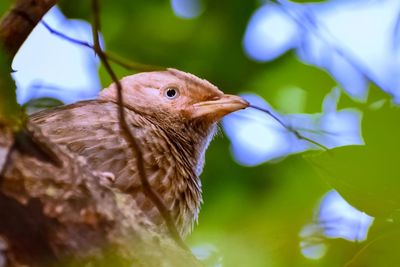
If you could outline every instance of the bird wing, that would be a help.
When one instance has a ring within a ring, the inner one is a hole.
[[[121,128],[118,116],[118,105],[112,102],[100,100],[84,101],[54,109],[42,111],[31,116],[28,122],[40,128],[42,132],[51,142],[64,147],[84,159],[89,167],[94,171],[111,174],[114,178],[113,185],[123,192],[129,192],[143,211],[157,223],[161,223],[158,210],[142,191],[141,182],[137,167],[136,153],[129,144],[126,134]],[[160,141],[166,138],[161,131],[154,131],[141,115],[127,109],[126,118],[133,132],[135,139],[141,142],[143,156],[147,178],[152,187],[157,190],[164,200],[166,206],[174,211],[173,215],[176,219],[182,233],[187,233],[192,228],[193,218],[197,217],[198,209],[201,201],[200,188],[197,183],[189,183],[188,181],[195,181],[194,173],[182,169],[179,178],[174,159],[169,153],[170,145],[166,142]]]
[[[112,173],[116,179],[116,185],[122,189],[134,186],[140,186],[140,181],[138,178],[136,166],[136,159],[131,148],[129,148],[127,141],[122,132],[118,118],[117,104],[110,102],[95,100],[84,101],[54,109],[44,111],[34,114],[30,117],[29,122],[34,124],[40,128],[43,133],[53,142],[66,148],[76,154],[83,157],[91,168],[95,171]]]

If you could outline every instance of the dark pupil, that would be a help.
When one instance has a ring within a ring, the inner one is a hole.
[[[168,89],[166,95],[167,93],[168,98],[169,96],[170,98],[175,96],[176,95],[176,91],[173,89]]]

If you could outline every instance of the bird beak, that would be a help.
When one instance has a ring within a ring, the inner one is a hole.
[[[249,103],[241,97],[234,95],[225,94],[221,96],[212,100],[195,103],[193,106],[194,109],[192,115],[193,118],[207,117],[211,119],[216,121],[226,115],[230,113],[238,110],[243,109],[249,106]]]

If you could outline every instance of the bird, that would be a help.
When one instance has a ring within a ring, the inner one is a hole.
[[[200,175],[204,167],[206,149],[216,132],[218,121],[226,115],[249,106],[248,102],[239,96],[224,93],[211,83],[192,74],[175,69],[170,68],[160,71],[142,72],[122,78],[119,83],[122,87],[123,107],[127,124],[143,155],[143,162],[147,180],[152,188],[159,196],[169,211],[182,238],[189,234],[197,220],[202,200],[202,193]],[[143,190],[137,166],[137,155],[130,145],[128,136],[121,126],[118,110],[118,85],[114,83],[101,91],[96,99],[86,100],[36,113],[30,116],[28,123],[37,126],[51,142],[66,149],[78,157],[83,157],[92,171],[108,174],[111,186],[131,196],[145,215],[156,225],[166,225],[159,211]]]

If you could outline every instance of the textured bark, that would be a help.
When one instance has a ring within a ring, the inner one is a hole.
[[[10,128],[0,125],[0,266],[82,266],[88,263],[95,266],[201,266],[191,253],[181,248],[164,232],[160,232],[160,228],[151,223],[142,213],[133,199],[109,186],[110,180],[109,174],[89,171],[85,159],[51,143],[41,130],[30,124],[25,131],[14,134]],[[48,10],[59,1],[56,0],[16,0],[14,5],[0,20],[0,42],[6,50],[11,61],[32,30]]]
[[[152,220],[153,205],[142,205],[139,197],[135,199],[135,193],[145,188],[143,181],[139,183],[138,175],[127,176],[125,183],[119,170],[97,168],[91,159],[96,156],[107,158],[108,148],[104,147],[93,153],[79,154],[104,140],[100,138],[91,143],[85,144],[94,134],[72,140],[83,142],[83,149],[73,149],[73,141],[63,144],[60,140],[65,137],[75,137],[70,134],[58,136],[63,127],[48,125],[54,131],[52,139],[50,132],[45,132],[46,122],[34,123],[28,123],[25,130],[14,134],[7,128],[0,126],[0,265],[15,266],[108,266],[201,266],[198,260],[187,250],[178,245],[162,227]],[[163,179],[170,188],[179,190],[172,195],[172,202],[185,205],[175,205],[175,211],[190,210],[180,217],[181,232],[185,233],[196,217],[201,199],[199,177],[204,161],[204,154],[216,122],[223,116],[236,110],[247,107],[248,103],[239,97],[225,94],[209,83],[192,75],[175,70],[169,70],[164,72],[139,74],[125,80],[126,96],[124,101],[118,102],[117,92],[123,92],[114,85],[104,92],[100,100],[117,106],[136,110],[148,120],[155,120],[151,126],[170,134],[168,146],[173,148],[175,157],[169,157],[171,151],[153,140],[149,140],[136,129],[137,138],[159,150],[145,152],[143,159],[149,158],[152,163],[150,170],[165,170],[156,165],[166,158],[172,170],[181,170],[176,173],[165,172],[161,177],[172,178],[174,182]],[[0,22],[0,40],[12,58],[34,27],[56,0],[17,0],[15,5]],[[174,81],[173,87],[185,96],[172,103],[161,91],[170,87],[172,77]],[[121,116],[113,120],[114,125],[123,125]],[[122,162],[123,167],[135,168],[136,165],[127,165]],[[62,125],[72,120],[67,115]],[[97,120],[89,120],[85,122],[95,125]],[[125,150],[129,150],[131,142],[126,142]],[[71,125],[73,131],[85,133]],[[193,130],[200,131],[201,135],[193,135]],[[134,154],[138,155],[141,150],[139,146]],[[149,93],[149,88],[157,93]],[[168,197],[160,201],[170,201]],[[198,193],[190,195],[191,190]],[[165,192],[159,189],[159,195]],[[178,177],[183,182],[177,183]],[[105,133],[109,136],[116,133]],[[122,155],[117,153],[116,159]],[[156,121],[160,127],[155,127]]]
[[[11,130],[4,127],[3,126],[2,128],[0,124],[0,175],[1,174],[9,158],[9,152],[13,143],[12,133]]]
[[[4,47],[4,48],[8,53],[10,58],[13,58],[16,53],[33,29],[48,10],[58,2],[58,0],[16,0],[14,5],[10,9],[2,18],[0,22],[0,40]]]
[[[110,181],[106,173],[93,173],[89,171],[84,158],[73,156],[68,151],[50,143],[40,130],[30,126],[26,133],[19,134],[11,141],[11,136],[2,134],[0,139],[1,143],[14,144],[9,152],[9,160],[1,178],[0,197],[0,240],[2,244],[0,248],[0,259],[6,259],[8,266],[67,266],[71,265],[80,266],[85,263],[92,263],[96,266],[108,265],[119,266],[202,266],[189,252],[182,249],[170,238],[164,234],[143,215],[133,199],[113,188],[109,187]],[[28,138],[27,132],[31,133],[33,138]]]

